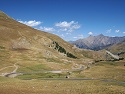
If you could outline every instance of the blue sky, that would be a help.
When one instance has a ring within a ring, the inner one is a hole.
[[[20,22],[41,30],[58,35],[62,38],[67,41],[80,39],[81,38],[85,38],[89,36],[90,35],[94,35],[103,34],[107,36],[125,36],[125,0],[1,0],[0,3],[0,10],[4,12],[16,20]]]

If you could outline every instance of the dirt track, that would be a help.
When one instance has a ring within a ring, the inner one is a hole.
[[[11,67],[15,67],[15,68],[12,72],[8,73],[1,73],[0,77],[1,76],[5,76],[13,73],[17,73],[16,72],[18,68],[17,64],[16,66],[17,63],[16,63],[12,66],[8,66],[1,69],[0,70],[1,71],[5,70],[6,69]],[[16,76],[15,74],[14,78]]]

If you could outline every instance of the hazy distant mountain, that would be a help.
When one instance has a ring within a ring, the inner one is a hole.
[[[102,34],[101,34],[97,36],[92,36],[92,35],[86,38],[77,40],[73,42],[70,42],[80,48],[88,49],[95,50],[100,50],[106,48],[115,44],[120,43],[120,42],[125,40],[125,37],[111,37],[105,36]]]

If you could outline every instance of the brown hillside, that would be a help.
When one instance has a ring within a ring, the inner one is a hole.
[[[87,57],[83,55],[84,51],[74,47],[74,46],[65,41],[59,37],[57,36],[46,32],[40,31],[25,25],[16,21],[1,11],[0,12],[0,61],[1,63],[0,68],[6,67],[6,66],[15,64],[15,63],[19,65],[19,67],[17,71],[23,71],[23,72],[27,71],[31,71],[50,70],[71,69],[75,64],[80,64],[84,65],[90,61],[89,57]]]

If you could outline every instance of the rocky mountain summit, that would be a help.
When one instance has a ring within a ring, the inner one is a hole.
[[[82,39],[77,40],[71,43],[73,44],[80,48],[88,49],[95,50],[99,50],[104,49],[115,44],[117,44],[125,40],[125,37],[113,37],[105,36],[102,34],[95,36],[90,35],[89,37]]]

